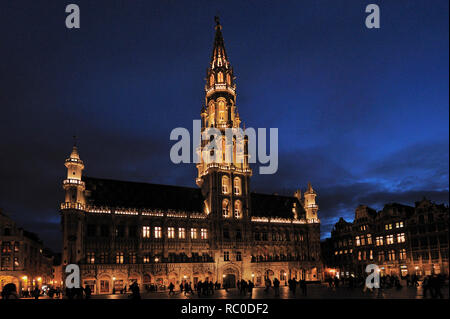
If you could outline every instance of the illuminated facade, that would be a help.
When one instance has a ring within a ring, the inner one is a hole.
[[[11,283],[15,284],[19,292],[25,290],[31,290],[36,286],[41,287],[44,285],[49,285],[53,283],[53,276],[52,272],[53,258],[44,247],[42,241],[33,233],[31,233],[17,226],[13,220],[0,211],[0,292],[5,284]]]
[[[331,237],[321,244],[324,264],[328,267],[327,275],[345,277],[364,274],[366,264],[378,264],[383,274],[393,274],[404,276],[408,274],[426,275],[443,273],[448,275],[449,271],[448,255],[449,229],[449,206],[439,205],[424,199],[416,203],[414,207],[397,204],[388,204],[378,213],[374,210],[366,206],[360,206],[356,209],[354,223],[346,222],[342,217],[335,225],[331,233]]]
[[[197,165],[198,173],[196,180],[198,188],[193,188],[101,179],[83,176],[84,165],[75,146],[66,163],[67,179],[62,183],[66,193],[65,200],[61,205],[61,221],[63,232],[63,265],[74,263],[81,265],[82,285],[90,285],[94,293],[111,293],[114,286],[116,291],[136,280],[141,287],[153,284],[167,287],[170,281],[177,286],[184,281],[192,282],[208,280],[234,286],[239,279],[253,280],[256,285],[264,285],[264,277],[277,278],[283,281],[294,277],[312,281],[319,280],[322,272],[320,258],[320,221],[317,214],[316,193],[310,184],[303,195],[298,190],[293,197],[250,193],[250,180],[252,172],[248,163],[247,144],[245,140],[231,144],[232,160],[224,163],[213,163],[204,157],[212,155],[199,153],[201,160]],[[228,128],[238,128],[241,124],[236,103],[236,87],[234,74],[225,49],[221,25],[217,23],[213,51],[207,74],[204,105],[201,110],[202,130],[212,127],[222,131]],[[243,153],[243,162],[236,159],[240,149]]]

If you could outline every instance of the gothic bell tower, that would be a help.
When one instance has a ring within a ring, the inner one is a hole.
[[[236,87],[234,73],[225,48],[221,24],[216,16],[215,36],[211,59],[206,73],[205,100],[201,112],[201,130],[203,134],[210,129],[215,129],[221,134],[214,138],[218,149],[210,151],[204,151],[206,145],[211,141],[207,138],[202,138],[198,155],[200,160],[197,165],[198,173],[196,183],[202,189],[202,193],[205,199],[204,208],[209,217],[220,223],[226,221],[233,222],[246,221],[250,220],[250,177],[252,173],[248,161],[248,138],[239,138],[234,134],[231,140],[226,138],[226,129],[233,129],[237,130],[241,128],[241,121],[236,104]]]

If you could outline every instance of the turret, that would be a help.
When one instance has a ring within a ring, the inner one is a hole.
[[[306,217],[308,220],[311,219],[316,219],[318,218],[317,214],[318,210],[318,206],[316,203],[316,198],[317,194],[312,187],[310,183],[308,183],[308,187],[305,193],[304,194],[304,208],[306,212]]]
[[[65,161],[65,166],[67,169],[67,176],[63,183],[63,187],[65,191],[65,197],[64,201],[61,205],[61,224],[63,232],[63,265],[74,263],[78,263],[83,257],[83,251],[78,247],[82,247],[83,240],[82,235],[83,230],[82,221],[81,221],[84,215],[85,205],[85,199],[84,195],[85,187],[85,183],[82,179],[82,172],[84,168],[84,164],[79,155],[78,148],[74,144],[71,154]]]
[[[61,209],[84,209],[85,204],[84,193],[85,188],[85,184],[82,180],[82,172],[84,168],[84,164],[79,155],[76,145],[74,145],[71,153],[69,157],[65,161],[65,165],[67,169],[67,178],[63,182],[63,187],[65,191],[65,201],[61,204]]]

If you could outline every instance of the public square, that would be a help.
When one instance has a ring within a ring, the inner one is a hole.
[[[280,297],[275,296],[273,288],[265,293],[265,288],[254,288],[251,298],[248,294],[244,296],[240,294],[237,288],[225,290],[221,289],[214,292],[214,295],[198,297],[197,293],[185,295],[176,290],[174,295],[169,296],[168,291],[142,293],[142,299],[212,299],[216,298],[223,299],[423,299],[423,291],[421,286],[414,288],[405,286],[398,290],[394,288],[362,292],[364,291],[360,288],[350,288],[344,287],[334,288],[330,288],[325,284],[307,284],[307,296],[303,295],[300,289],[297,289],[295,296],[289,291],[287,286],[280,286]],[[110,295],[98,295],[91,297],[95,299],[125,299],[129,298],[129,294],[112,294]],[[443,297],[448,300],[449,294],[448,284],[442,288]],[[429,294],[426,298],[431,298]]]

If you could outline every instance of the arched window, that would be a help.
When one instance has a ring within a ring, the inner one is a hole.
[[[222,207],[223,217],[228,218],[229,216],[229,201],[228,199],[224,199],[222,203]]]
[[[227,74],[226,79],[227,77],[227,84],[230,85],[231,85],[231,79],[230,74]]]
[[[228,194],[229,192],[229,180],[228,176],[224,176],[226,175],[222,176],[222,193],[224,194]]]
[[[224,81],[223,73],[221,72],[219,72],[218,75],[218,83],[223,83]]]
[[[239,177],[235,177],[234,180],[234,194],[237,195],[241,195],[241,181]]]
[[[210,77],[210,86],[214,85],[214,74],[211,74]]]
[[[224,121],[225,119],[225,102],[223,101],[219,101],[218,103],[219,115],[219,119],[220,121]]]
[[[242,214],[242,204],[240,200],[236,200],[234,204],[234,214],[235,218],[241,218]]]

